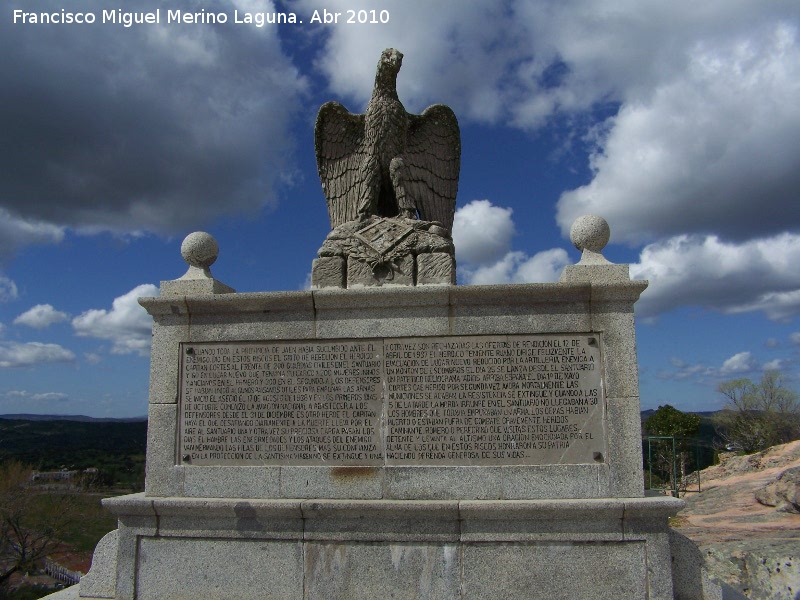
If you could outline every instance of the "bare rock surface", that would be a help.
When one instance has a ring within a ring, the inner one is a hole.
[[[784,470],[779,477],[756,492],[755,496],[758,502],[766,506],[773,506],[782,511],[800,514],[800,467],[794,467]]]
[[[800,600],[800,515],[792,511],[791,504],[797,500],[800,465],[800,440],[747,456],[721,455],[721,464],[700,472],[701,492],[686,494],[686,507],[675,520],[673,526],[698,544],[705,557],[712,576],[729,584],[754,600]]]

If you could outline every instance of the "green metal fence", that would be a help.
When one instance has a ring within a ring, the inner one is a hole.
[[[646,451],[644,462],[646,477],[646,489],[667,492],[676,497],[689,492],[701,492],[700,470],[705,467],[702,460],[702,449],[700,440],[693,438],[683,438],[675,436],[644,436]]]

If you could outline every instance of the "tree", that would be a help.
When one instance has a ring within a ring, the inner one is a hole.
[[[77,516],[74,495],[62,493],[49,493],[38,490],[31,484],[31,470],[14,460],[0,465],[0,598],[5,597],[4,592],[13,574],[34,571],[45,557],[57,550],[61,544],[59,537]]]
[[[715,416],[714,423],[718,434],[728,445],[741,450],[746,454],[757,452],[778,444],[785,443],[800,438],[800,398],[796,392],[785,385],[782,374],[776,370],[767,370],[763,375],[759,384],[745,378],[722,382],[716,390],[728,399],[726,407]]]
[[[644,423],[644,429],[653,436],[674,438],[673,440],[663,439],[650,440],[650,469],[655,471],[668,484],[674,495],[678,494],[680,490],[685,489],[685,479],[691,456],[691,443],[687,438],[695,437],[699,430],[701,422],[699,415],[683,412],[669,405],[659,407]]]
[[[645,430],[652,435],[659,436],[694,437],[698,434],[701,422],[699,415],[691,413],[685,413],[669,405],[660,406],[654,414],[647,419],[644,424]]]

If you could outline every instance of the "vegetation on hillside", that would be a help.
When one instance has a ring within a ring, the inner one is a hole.
[[[649,434],[645,464],[648,471],[648,485],[653,476],[676,496],[686,490],[686,474],[699,468],[696,436],[700,430],[701,422],[700,416],[692,413],[685,413],[669,405],[659,407],[643,424],[644,431]]]
[[[46,471],[98,469],[93,481],[95,487],[115,487],[136,491],[143,490],[147,421],[125,422],[87,422],[60,420],[46,421],[35,421],[4,419],[0,418],[0,464],[10,460],[17,461],[39,471]]]
[[[63,538],[66,531],[82,520],[76,495],[72,493],[52,493],[40,490],[32,481],[30,469],[15,461],[6,461],[0,468],[0,598],[7,596],[9,584],[13,575],[37,571],[46,557],[56,553],[63,544]]]
[[[58,561],[62,553],[91,553],[102,536],[116,527],[116,519],[101,508],[102,497],[143,489],[147,421],[125,422],[101,422],[58,420],[25,420],[0,418],[0,597],[16,600],[37,598],[53,591],[52,586],[33,584],[10,589],[8,583],[19,580],[20,575],[40,573],[46,556]],[[45,472],[34,478],[35,471]]]
[[[760,381],[756,383],[746,378],[732,380],[721,383],[716,390],[727,398],[728,403],[724,410],[716,414],[714,421],[718,434],[731,449],[739,450],[746,454],[762,451],[772,446],[789,442],[800,438],[800,396],[786,385],[784,378],[779,371],[769,370],[764,373]]]

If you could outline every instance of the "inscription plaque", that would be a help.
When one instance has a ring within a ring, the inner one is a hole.
[[[195,465],[328,465],[335,466],[428,465],[497,465],[574,464],[603,462],[605,453],[605,404],[602,386],[600,337],[596,334],[469,336],[182,344],[179,402],[178,461]]]

